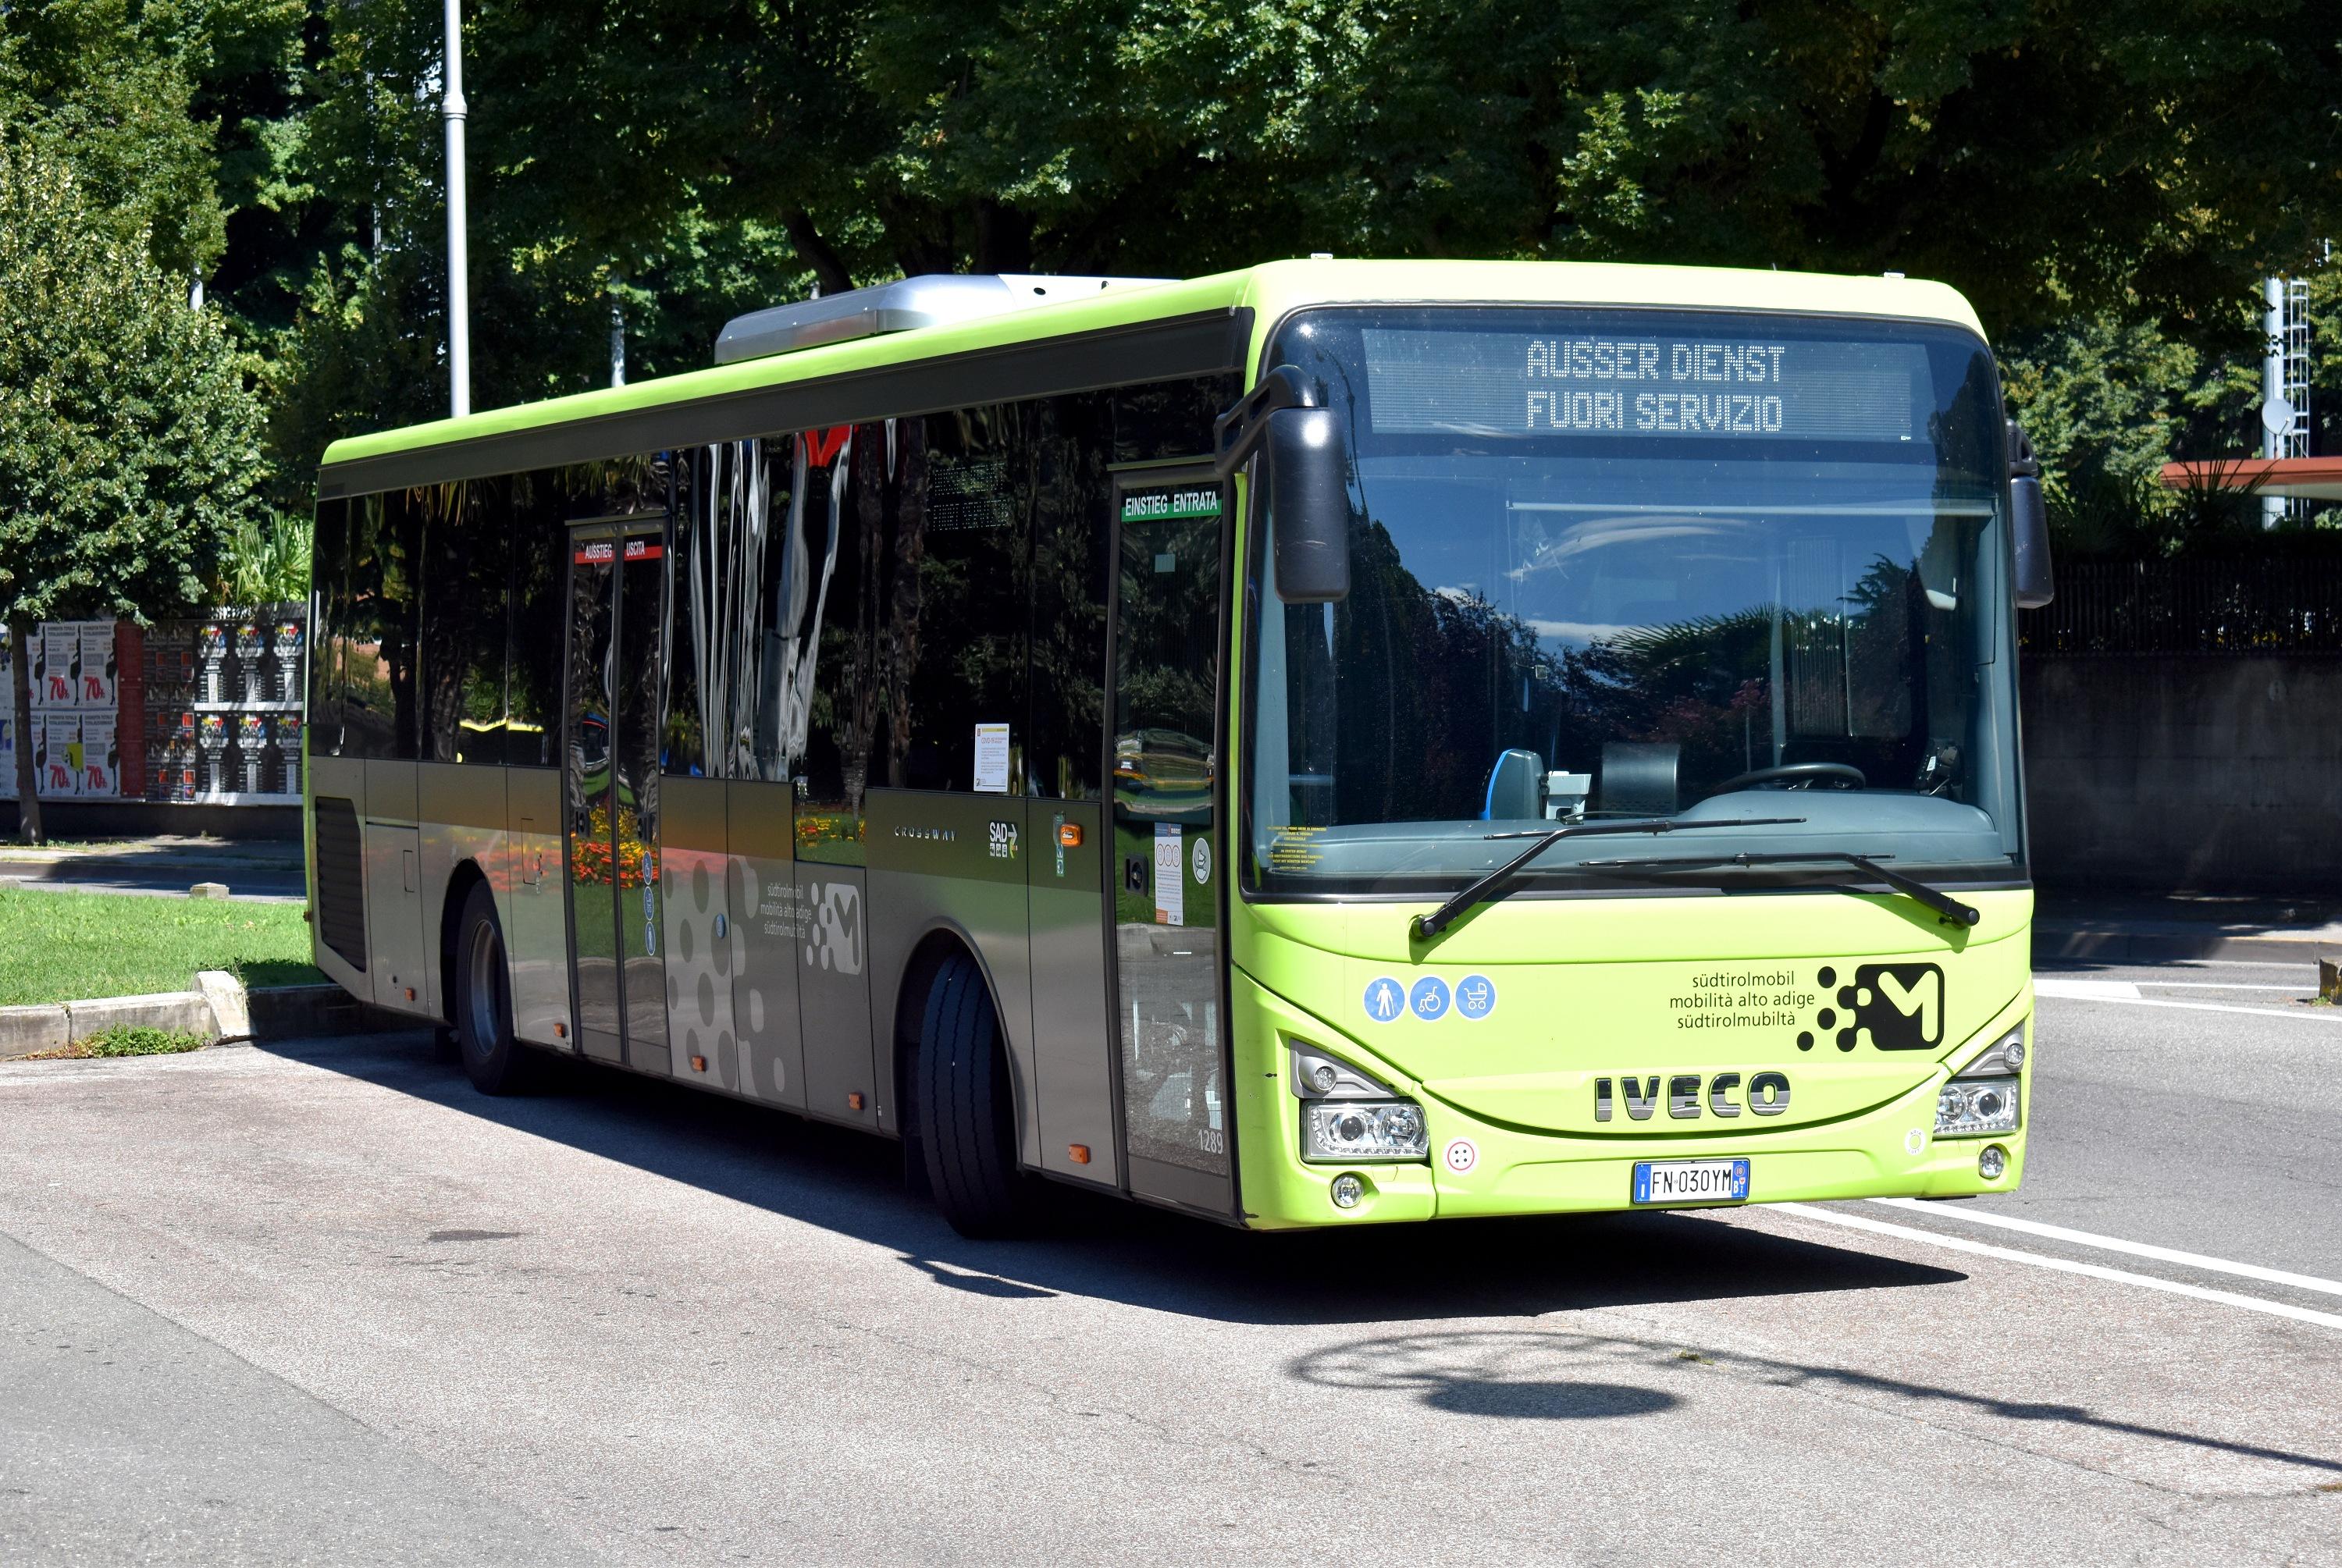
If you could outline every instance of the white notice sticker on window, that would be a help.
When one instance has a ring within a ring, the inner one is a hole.
[[[1182,829],[1177,824],[1156,824],[1154,863],[1155,917],[1157,924],[1176,926],[1184,924],[1185,857],[1183,852]]]
[[[975,726],[974,790],[978,793],[1007,793],[1009,786],[1010,755],[1010,724],[979,724]]]

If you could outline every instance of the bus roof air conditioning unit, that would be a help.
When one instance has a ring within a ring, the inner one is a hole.
[[[725,325],[715,345],[714,362],[725,365],[878,335],[959,323],[1040,305],[1094,296],[1106,290],[1138,288],[1171,281],[1167,279],[1024,275],[926,275],[762,310],[734,318]]]

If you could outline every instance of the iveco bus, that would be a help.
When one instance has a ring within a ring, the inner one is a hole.
[[[481,1090],[513,1089],[550,1052],[668,1079],[899,1139],[956,1224],[1007,1229],[1041,1176],[1263,1229],[1509,1213],[2010,1190],[2023,1172],[2032,994],[2014,611],[2049,588],[2037,484],[1975,315],[1951,289],[1917,281],[1655,267],[1313,260],[1191,280],[918,277],[740,317],[705,371],[336,443],[320,471],[306,770],[315,962],[355,995],[446,1028]]]

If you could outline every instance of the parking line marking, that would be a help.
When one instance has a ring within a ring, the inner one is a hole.
[[[2061,1259],[1833,1211],[1803,1203],[1778,1203],[1767,1207],[1829,1224],[2054,1271],[2141,1287],[2342,1330],[2342,1316],[2234,1293],[2194,1285],[2092,1263]]]
[[[1872,1202],[1928,1213],[1945,1219],[2017,1231],[2087,1247],[2116,1252],[2209,1272],[2220,1273],[2342,1297],[2342,1283],[2217,1258],[2148,1243],[2132,1242],[1985,1211],[1976,1211],[1907,1198],[1880,1198]]]

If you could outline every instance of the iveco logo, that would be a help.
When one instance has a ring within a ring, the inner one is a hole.
[[[1790,1105],[1791,1089],[1786,1074],[1766,1070],[1747,1078],[1745,1095],[1738,1101],[1744,1076],[1736,1072],[1721,1073],[1705,1080],[1698,1074],[1672,1074],[1665,1078],[1666,1111],[1672,1119],[1697,1119],[1705,1114],[1727,1119],[1740,1116],[1744,1109],[1762,1117],[1783,1114]],[[1612,1078],[1595,1079],[1595,1120],[1600,1123],[1613,1120],[1616,1101],[1623,1099],[1628,1117],[1639,1121],[1651,1119],[1661,1099],[1662,1076],[1655,1074],[1640,1078],[1630,1075],[1617,1079],[1618,1094],[1614,1097]]]

